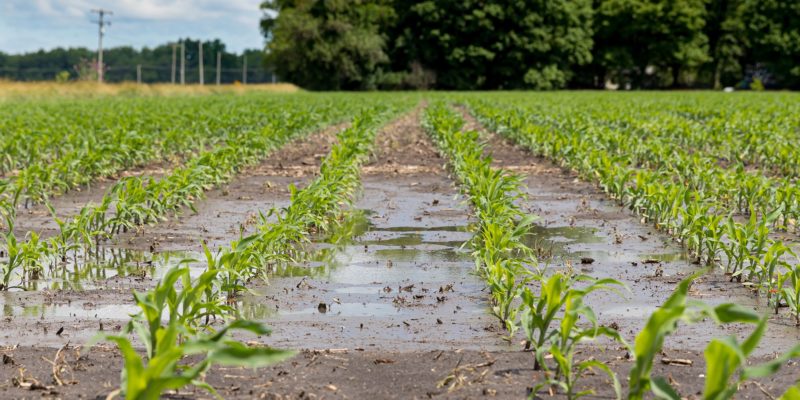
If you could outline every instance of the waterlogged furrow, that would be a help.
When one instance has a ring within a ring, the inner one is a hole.
[[[722,263],[727,273],[751,283],[777,310],[786,305],[800,324],[800,265],[788,262],[789,248],[780,241],[770,238],[772,226],[782,219],[787,222],[789,217],[780,217],[779,211],[761,205],[754,199],[782,201],[783,197],[751,189],[746,178],[737,179],[740,175],[707,172],[717,168],[705,166],[700,156],[683,158],[678,150],[670,154],[676,158],[671,163],[658,153],[662,150],[628,140],[625,133],[591,125],[591,119],[584,123],[568,120],[557,127],[547,124],[538,124],[535,119],[527,119],[520,108],[515,111],[474,100],[470,106],[484,123],[537,153],[579,172],[584,179],[597,182],[611,196],[641,216],[645,222],[652,222],[655,227],[672,235],[700,260],[710,264]],[[743,221],[730,212],[733,204],[747,209],[748,217]],[[650,154],[649,168],[640,168],[631,159],[644,158]],[[685,170],[671,167],[685,162]],[[680,179],[675,178],[676,170],[680,171]],[[723,254],[725,261],[718,261]]]
[[[269,330],[259,323],[242,320],[234,309],[227,305],[249,279],[264,272],[268,265],[290,260],[298,250],[298,246],[308,241],[311,234],[329,230],[337,223],[360,186],[360,167],[368,159],[376,131],[382,121],[392,113],[388,109],[368,108],[354,119],[351,127],[339,133],[338,142],[323,161],[318,178],[302,190],[292,189],[292,204],[277,212],[278,222],[269,223],[263,214],[258,233],[233,242],[230,249],[221,249],[214,254],[206,248],[208,268],[200,277],[192,280],[186,267],[171,269],[157,287],[146,293],[135,295],[137,305],[143,310],[129,324],[124,335],[104,337],[118,345],[125,359],[120,390],[126,397],[158,398],[165,389],[176,389],[192,383],[213,392],[212,387],[200,385],[195,379],[217,362],[228,364],[254,367],[267,365],[289,358],[294,353],[263,347],[251,347],[232,341],[222,340],[227,331],[235,329],[250,331],[260,335],[269,334]],[[162,368],[163,363],[170,365],[195,351],[200,348],[207,357],[193,366],[188,374],[176,368]],[[135,330],[147,349],[147,362],[136,354],[127,336]],[[210,317],[219,317],[232,321],[214,335],[203,334],[209,327]],[[165,377],[175,381],[170,386],[158,384]],[[177,290],[174,285],[180,280],[184,290]],[[178,333],[187,337],[178,341]]]
[[[244,167],[254,164],[285,144],[323,124],[338,120],[354,109],[340,104],[329,103],[326,107],[300,109],[290,114],[285,114],[280,124],[266,126],[258,130],[244,132],[227,146],[202,153],[182,167],[162,179],[132,177],[123,179],[110,190],[99,204],[89,204],[82,208],[79,214],[66,221],[54,217],[59,226],[59,234],[46,240],[41,240],[36,232],[29,232],[25,240],[18,242],[13,233],[13,207],[5,221],[10,228],[5,237],[9,260],[3,267],[3,279],[0,289],[7,290],[12,287],[11,280],[16,273],[23,281],[37,279],[44,274],[46,266],[66,259],[68,252],[82,250],[88,257],[102,243],[121,231],[164,220],[168,214],[187,208],[193,208],[194,203],[203,197],[205,191],[228,180]]]
[[[361,112],[353,121],[351,126],[338,134],[336,143],[321,164],[319,176],[303,189],[299,190],[293,186],[290,187],[291,197],[289,206],[260,215],[256,233],[232,242],[230,248],[221,248],[214,254],[206,248],[206,256],[210,268],[222,269],[225,280],[224,287],[232,295],[239,291],[245,282],[259,275],[264,276],[269,269],[279,264],[295,261],[303,254],[303,245],[310,242],[312,235],[330,232],[344,222],[344,214],[352,203],[361,185],[360,176],[362,164],[368,160],[376,132],[384,121],[397,113],[399,109],[406,109],[411,105],[402,102],[391,107],[370,107]],[[274,215],[277,221],[271,223],[268,218]]]
[[[534,352],[534,369],[550,371],[553,375],[534,390],[547,385],[562,388],[568,398],[579,397],[576,384],[585,370],[595,368],[607,374],[613,382],[617,395],[621,397],[621,387],[615,374],[608,368],[592,361],[573,361],[578,345],[604,336],[625,345],[625,342],[616,330],[599,325],[591,308],[583,303],[583,298],[592,291],[611,290],[622,283],[612,279],[598,279],[565,271],[546,275],[544,271],[535,270],[536,262],[532,251],[522,240],[534,218],[520,210],[514,202],[523,197],[522,177],[491,166],[491,157],[483,157],[483,149],[476,131],[462,132],[463,119],[452,110],[439,104],[427,111],[424,124],[455,173],[479,220],[478,230],[471,243],[478,271],[485,279],[492,293],[493,312],[502,321],[512,341],[517,330],[522,327],[527,340],[525,347]],[[529,284],[534,283],[539,289],[534,291]],[[554,358],[555,363],[546,361]]]

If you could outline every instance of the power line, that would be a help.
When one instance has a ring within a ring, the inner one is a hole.
[[[110,26],[112,22],[103,20],[106,15],[110,16],[113,15],[113,11],[102,9],[93,9],[89,12],[98,14],[98,20],[91,23],[98,23],[98,82],[102,83],[104,81],[103,77],[104,75],[103,52],[103,38],[105,31],[105,26]]]

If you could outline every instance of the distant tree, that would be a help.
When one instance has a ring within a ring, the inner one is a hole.
[[[199,56],[199,40],[181,39],[151,48],[136,49],[129,46],[107,48],[104,53],[104,62],[106,66],[105,78],[107,82],[135,81],[137,65],[142,65],[142,77],[144,82],[170,82],[172,67],[173,43],[185,42],[186,69],[186,81],[195,84],[199,79],[197,60]],[[62,71],[70,71],[70,79],[96,79],[96,74],[86,70],[96,68],[96,51],[85,48],[57,48],[46,51],[42,50],[29,53],[0,56],[0,78],[19,80],[51,80]],[[242,80],[242,67],[244,62],[242,55],[229,52],[223,42],[218,39],[203,42],[204,50],[204,76],[207,83],[214,83],[216,71],[216,53],[221,51],[222,81],[228,83]],[[271,81],[271,74],[262,67],[263,49],[249,49],[244,51],[248,60],[248,79],[250,83]],[[180,57],[179,47],[176,47],[176,56]],[[180,64],[179,58],[176,63],[177,68]]]
[[[276,71],[281,78],[309,89],[326,90],[337,90],[368,89],[376,87],[375,77],[381,66],[387,64],[389,60],[385,50],[385,37],[383,32],[396,16],[389,0],[268,0],[260,4],[265,13],[261,23],[261,28],[268,41],[265,60],[268,66]]]
[[[792,0],[745,0],[743,13],[746,26],[746,33],[751,42],[746,60],[752,65],[764,65],[771,76],[764,82],[769,86],[800,88],[800,1]]]
[[[724,80],[726,85],[735,84],[743,76],[743,69],[741,63],[749,42],[746,34],[744,17],[745,7],[745,0],[707,0],[706,7],[706,20],[703,31],[708,40],[709,57],[704,69],[709,79],[708,84],[716,89],[721,89]]]
[[[435,72],[437,87],[448,89],[524,88],[549,89],[563,87],[572,75],[572,67],[591,62],[591,26],[592,0],[537,0],[524,2],[501,0],[396,0],[395,5],[399,20],[392,30],[390,48],[395,69],[405,69],[414,64]]]
[[[623,82],[628,81],[635,87],[661,86],[666,81],[673,86],[679,86],[682,73],[694,70],[708,61],[708,39],[703,31],[706,15],[704,0],[600,0],[596,10],[595,58],[609,76]]]

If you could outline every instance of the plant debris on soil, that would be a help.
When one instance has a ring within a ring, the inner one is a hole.
[[[238,304],[245,317],[267,323],[273,330],[272,336],[236,338],[281,348],[302,349],[293,359],[261,370],[214,366],[204,377],[225,399],[419,398],[525,398],[545,373],[533,370],[533,355],[520,345],[521,336],[508,342],[491,313],[484,281],[474,274],[475,263],[464,243],[470,238],[475,220],[435,147],[419,123],[423,105],[387,123],[378,133],[372,157],[363,169],[362,196],[352,207],[357,220],[351,236],[335,244],[321,237],[309,246],[315,257],[268,273],[268,282],[251,282]],[[258,212],[289,204],[288,184],[303,187],[318,172],[321,160],[335,142],[335,133],[348,125],[342,123],[289,144],[224,186],[210,190],[193,213],[189,211],[168,221],[123,236],[112,246],[130,253],[138,268],[126,274],[118,272],[89,273],[87,282],[44,287],[34,292],[2,292],[3,317],[0,341],[0,398],[104,398],[118,387],[123,358],[109,345],[82,346],[98,332],[119,332],[134,309],[130,291],[151,288],[156,272],[185,258],[200,258],[200,240],[216,249],[247,231]],[[697,270],[677,244],[610,200],[596,187],[578,179],[576,174],[533,155],[483,127],[461,107],[468,128],[480,131],[495,165],[524,175],[528,196],[521,207],[538,218],[533,226],[530,246],[538,252],[539,262],[549,268],[571,268],[593,276],[612,276],[630,288],[622,293],[594,293],[586,299],[602,323],[612,325],[630,341],[683,278]],[[679,385],[682,393],[697,397],[702,393],[705,362],[701,349],[712,338],[731,333],[741,337],[750,331],[738,325],[718,327],[710,322],[683,327],[668,339],[653,371]],[[715,272],[697,281],[689,294],[712,305],[731,301],[757,307],[744,287]],[[768,380],[744,382],[737,398],[775,398],[800,377],[800,365],[792,361]],[[634,363],[625,347],[599,344],[581,347],[576,358],[601,360],[623,380]],[[756,351],[754,361],[771,360],[776,352],[800,341],[800,330],[771,321],[764,345]],[[101,195],[107,186],[99,185],[86,191],[69,193],[57,199],[58,211],[75,212],[80,205]],[[604,374],[584,376],[580,389],[595,389],[597,398],[613,398],[613,386]],[[28,215],[21,215],[19,229],[46,232],[55,228],[36,206]],[[203,390],[190,387],[168,394],[168,398],[209,398]]]

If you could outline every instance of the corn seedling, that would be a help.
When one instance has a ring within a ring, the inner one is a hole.
[[[193,281],[189,276],[189,268],[179,266],[168,271],[155,288],[147,293],[133,293],[137,304],[141,310],[128,324],[124,333],[136,332],[139,338],[145,345],[147,359],[142,358],[135,350],[127,335],[103,335],[95,339],[114,342],[120,348],[124,361],[120,391],[127,399],[159,399],[165,390],[177,389],[190,384],[200,387],[216,395],[214,389],[202,380],[203,375],[213,364],[253,367],[267,366],[290,357],[295,353],[266,347],[250,347],[227,338],[229,332],[235,330],[248,331],[258,335],[269,335],[269,330],[259,323],[237,319],[216,330],[207,329],[197,330],[198,324],[209,315],[227,315],[231,308],[221,305],[220,299],[207,297],[208,291],[214,284],[217,271],[209,270]],[[191,365],[182,365],[181,361],[189,355],[204,355],[201,360]],[[179,282],[184,287],[181,291],[175,287]]]

